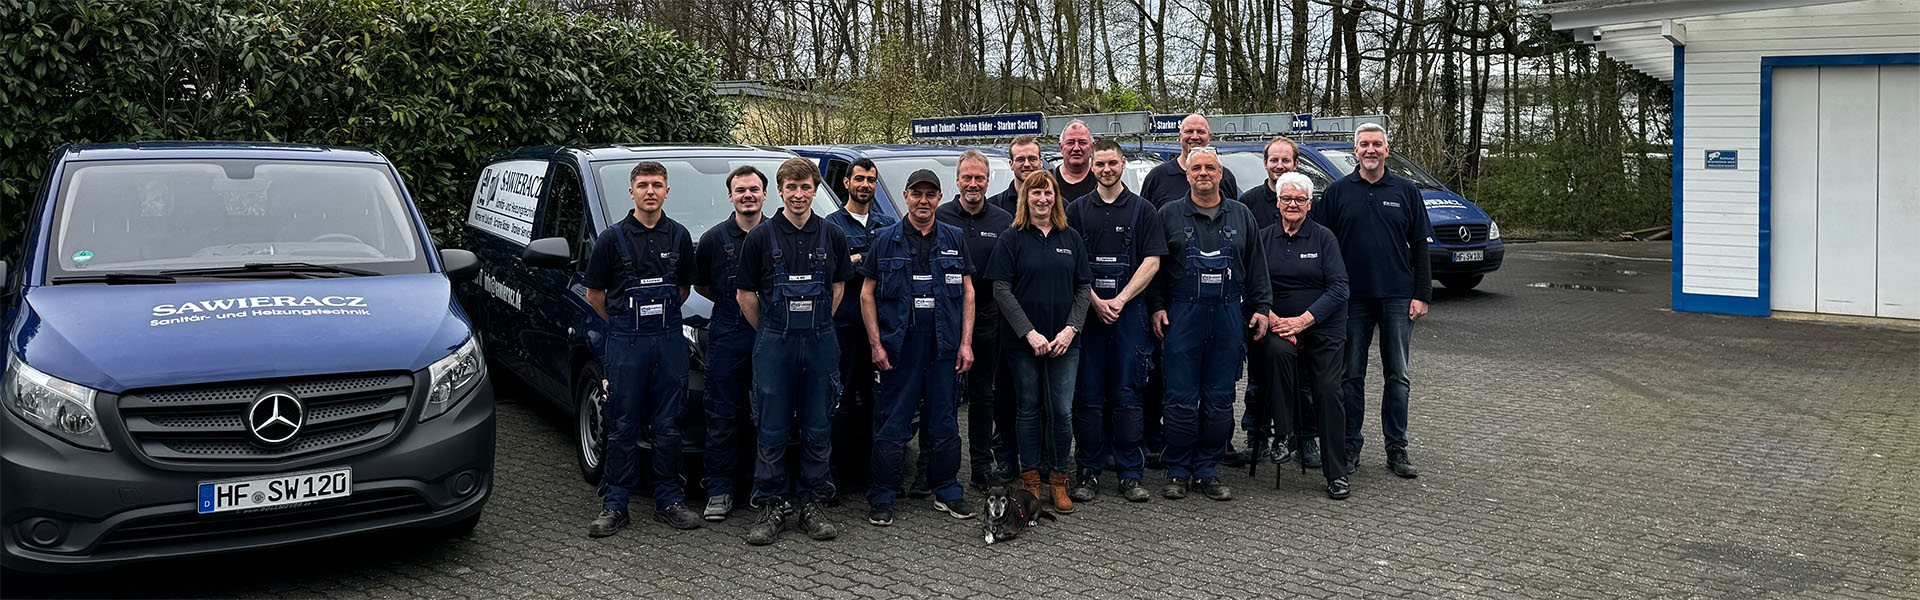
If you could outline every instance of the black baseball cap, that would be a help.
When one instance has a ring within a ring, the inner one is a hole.
[[[936,191],[940,189],[940,182],[936,174],[932,171],[928,169],[919,169],[912,173],[907,180],[906,189],[910,189],[922,184],[930,184],[934,187]]]

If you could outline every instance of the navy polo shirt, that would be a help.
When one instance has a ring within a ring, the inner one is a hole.
[[[629,212],[626,217],[597,235],[586,268],[583,283],[587,288],[605,291],[617,289],[622,273],[620,250],[614,245],[621,242],[620,236],[625,235],[628,250],[633,253],[638,278],[672,277],[674,285],[689,286],[698,281],[694,249],[690,235],[684,227],[665,215],[651,228],[644,226]],[[677,260],[670,258],[675,251],[679,252]]]
[[[1258,241],[1259,233],[1246,206],[1233,201],[1222,201],[1214,218],[1202,214],[1191,200],[1183,198],[1160,207],[1160,215],[1166,230],[1168,257],[1162,262],[1154,283],[1155,291],[1149,295],[1149,306],[1152,311],[1164,310],[1171,301],[1171,285],[1185,275],[1185,263],[1188,244],[1186,231],[1190,226],[1194,231],[1194,241],[1203,252],[1222,248],[1227,231],[1232,231],[1232,249],[1236,259],[1230,268],[1231,276],[1242,282],[1242,307],[1248,315],[1270,311],[1272,298],[1270,283],[1266,277],[1249,277],[1249,273],[1256,274],[1267,272],[1265,250]]]
[[[1005,211],[1010,215],[1014,214],[1017,209],[1018,195],[1018,182],[1009,185],[1006,190],[987,198],[986,202]]]
[[[1246,205],[1253,214],[1256,224],[1263,229],[1278,222],[1280,218],[1277,203],[1278,197],[1273,188],[1267,182],[1263,182],[1243,192],[1238,198],[1240,202]]]
[[[1036,226],[1023,229],[1006,229],[987,266],[985,279],[1009,282],[1015,299],[1035,330],[1051,338],[1068,325],[1078,286],[1091,284],[1092,274],[1081,236],[1071,228],[1057,228],[1044,236]],[[1023,340],[1011,338],[1007,342],[1012,345],[1024,344]]]
[[[694,285],[707,287],[718,297],[710,298],[717,307],[724,306],[737,313],[738,308],[735,296],[736,288],[734,281],[726,276],[729,264],[737,260],[743,249],[747,231],[741,228],[730,214],[727,219],[707,230],[696,245]],[[733,247],[733,252],[730,257],[725,246],[730,242]]]
[[[1069,183],[1065,180],[1062,167],[1049,170],[1055,180],[1056,188],[1056,206],[1064,206],[1073,200],[1094,192],[1098,186],[1097,178],[1093,176],[1090,168],[1082,180],[1076,183]],[[1013,215],[1018,212],[1010,210]]]
[[[1356,300],[1410,298],[1431,301],[1431,276],[1427,240],[1432,230],[1420,191],[1412,182],[1387,171],[1379,182],[1367,182],[1357,170],[1329,185],[1311,213],[1312,219],[1330,229],[1339,241],[1350,281],[1350,298]]]
[[[827,222],[838,227],[846,236],[849,255],[866,253],[872,242],[873,233],[898,221],[895,218],[870,210],[867,216],[867,223],[863,225],[850,213],[843,210],[826,217]],[[836,322],[841,326],[857,326],[864,322],[857,302],[844,302],[835,312]],[[850,296],[857,293],[863,282],[860,275],[863,261],[853,262],[857,275],[848,281],[846,294]]]
[[[1105,203],[1097,192],[1075,199],[1068,208],[1068,226],[1081,234],[1090,254],[1100,256],[1127,255],[1133,268],[1137,270],[1143,258],[1167,255],[1166,236],[1157,209],[1132,192],[1123,190],[1113,203]],[[1132,233],[1132,247],[1127,247],[1127,233]],[[1124,288],[1126,281],[1119,284]]]
[[[1338,241],[1329,229],[1308,218],[1294,235],[1287,235],[1282,224],[1277,223],[1262,230],[1261,239],[1268,262],[1268,270],[1273,296],[1272,312],[1283,318],[1296,317],[1304,312],[1313,314],[1315,333],[1344,340],[1347,314],[1348,279]]]
[[[811,255],[817,250],[826,252],[828,258],[825,265],[826,279],[829,283],[846,281],[855,275],[848,253],[845,237],[840,229],[825,223],[825,219],[817,214],[811,214],[803,227],[796,228],[783,213],[775,213],[746,235],[741,255],[740,276],[735,280],[739,290],[758,293],[772,288],[775,266],[772,261],[772,243],[776,236],[784,254],[782,262],[790,275],[812,273]]]
[[[1175,158],[1164,162],[1150,170],[1143,180],[1140,195],[1158,207],[1162,207],[1173,201],[1190,197],[1190,189],[1185,170]],[[1225,198],[1235,198],[1240,194],[1240,190],[1230,170],[1223,167],[1221,171],[1220,193]]]
[[[968,212],[956,196],[953,200],[941,204],[936,211],[936,221],[961,228],[966,247],[963,253],[968,263],[974,265],[986,265],[990,260],[1003,232],[1011,226],[1012,214],[987,202],[978,214]],[[990,293],[980,293],[976,290],[976,320],[996,317],[999,313]]]

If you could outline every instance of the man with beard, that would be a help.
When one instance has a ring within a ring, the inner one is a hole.
[[[1000,387],[1008,392],[997,398],[995,392],[996,380],[1001,369],[999,348],[1000,312],[991,294],[976,293],[971,341],[974,366],[963,375],[963,391],[968,413],[967,445],[973,484],[980,489],[1012,481],[1014,467],[1014,407],[1010,383]],[[992,255],[1001,233],[1011,226],[1012,214],[990,203],[985,195],[990,175],[990,166],[985,154],[971,150],[962,154],[958,161],[956,182],[960,190],[954,201],[940,205],[936,211],[936,219],[941,223],[958,227],[965,242],[964,254],[970,265],[984,265]],[[1028,140],[1037,164],[1038,146]],[[1016,140],[1014,148],[1022,148],[1021,142]]]
[[[756,332],[746,323],[736,298],[736,280],[744,238],[763,221],[763,207],[768,179],[756,168],[746,164],[728,174],[728,194],[734,210],[730,218],[705,232],[696,246],[694,290],[714,303],[708,328],[705,398],[706,434],[704,454],[706,476],[702,483],[709,498],[702,515],[706,521],[724,521],[733,508],[733,475],[739,465],[737,453],[742,429],[751,429],[751,422],[744,418],[750,410],[748,400],[751,389],[751,356]]]
[[[840,348],[839,381],[842,389],[834,417],[834,437],[842,458],[839,472],[844,476],[863,473],[863,463],[872,443],[871,430],[875,373],[857,295],[863,280],[857,273],[847,284],[846,289],[855,296],[849,301],[843,301],[834,314],[836,336]],[[843,210],[827,216],[826,222],[839,228],[845,234],[851,263],[858,273],[874,232],[894,223],[896,219],[872,210],[879,178],[876,164],[868,158],[860,158],[852,163],[843,182],[847,195]]]

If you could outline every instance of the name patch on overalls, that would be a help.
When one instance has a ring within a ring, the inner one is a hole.
[[[914,309],[931,309],[935,308],[935,299],[931,297],[914,297]]]
[[[945,274],[945,282],[948,284],[955,285],[963,283],[963,275],[955,273]]]
[[[931,274],[916,274],[911,277],[915,281],[932,281],[933,277]]]

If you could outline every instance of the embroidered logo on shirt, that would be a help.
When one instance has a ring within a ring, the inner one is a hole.
[[[1303,253],[1299,255],[1299,259],[1316,259],[1320,257],[1319,253]]]
[[[981,237],[992,238],[998,238],[998,233],[982,231],[978,233]]]
[[[1383,206],[1398,208],[1402,206],[1399,202],[1391,201],[1382,201]]]
[[[959,254],[958,250],[942,250],[941,253],[942,255],[951,256],[956,256]]]
[[[1061,254],[1072,255],[1073,253],[1071,249],[1063,248],[1055,248],[1056,253]]]

